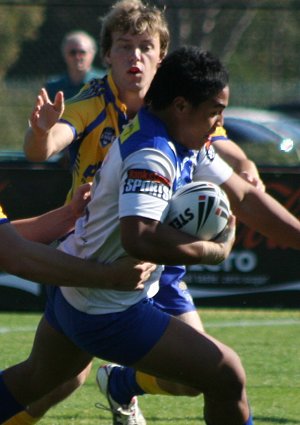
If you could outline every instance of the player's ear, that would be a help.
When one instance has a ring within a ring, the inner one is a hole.
[[[183,96],[178,96],[173,100],[173,104],[175,108],[175,110],[181,113],[185,111],[188,105],[188,103],[185,98],[181,97]]]
[[[111,64],[110,51],[107,51],[103,57],[104,61],[107,66],[111,66]]]
[[[165,57],[166,55],[166,53],[162,53],[161,51],[160,58],[160,59],[157,64],[157,69],[161,64],[161,63]]]

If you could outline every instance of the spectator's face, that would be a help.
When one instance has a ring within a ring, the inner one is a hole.
[[[149,33],[145,33],[138,35],[129,33],[123,34],[115,31],[112,35],[112,46],[109,52],[106,54],[105,59],[111,70],[114,81],[118,88],[121,99],[130,92],[139,93],[140,98],[143,98],[155,74],[160,62],[160,40],[158,34],[150,35]]]
[[[65,61],[69,70],[72,71],[88,72],[90,70],[95,54],[93,49],[88,39],[82,38],[78,38],[69,41],[65,46],[64,55]]]

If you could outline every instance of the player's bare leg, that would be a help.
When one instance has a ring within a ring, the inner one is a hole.
[[[154,348],[140,361],[134,365],[135,368],[173,382],[178,382],[196,389],[204,394],[205,406],[204,411],[205,419],[209,425],[244,425],[250,416],[245,387],[245,373],[238,356],[233,350],[204,333],[200,333],[176,318],[172,318],[166,331]]]
[[[28,414],[34,418],[40,418],[52,407],[68,397],[77,389],[83,385],[87,378],[90,372],[92,365],[92,361],[81,373],[74,378],[66,382],[36,402],[33,403],[26,409]]]
[[[167,394],[174,395],[197,396],[200,392],[195,388],[190,387],[158,378],[156,378],[156,383],[161,390]],[[204,327],[198,312],[195,310],[176,316],[177,318],[200,332],[204,332]],[[140,378],[138,377],[139,373],[137,371],[137,380],[140,384]]]
[[[63,335],[52,328],[43,316],[40,322],[37,330],[32,351],[28,359],[20,364],[7,369],[3,374],[3,378],[5,383],[9,389],[13,389],[12,393],[18,402],[25,406],[40,399],[60,385],[71,379],[73,379],[85,369],[90,364],[92,357],[78,348]]]

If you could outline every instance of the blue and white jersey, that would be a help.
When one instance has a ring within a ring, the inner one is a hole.
[[[163,123],[146,109],[142,109],[134,120],[127,126],[118,139],[114,142],[105,159],[101,168],[96,174],[92,188],[92,199],[89,204],[85,216],[78,220],[76,224],[75,233],[71,235],[60,245],[60,249],[72,255],[104,263],[110,263],[126,254],[121,244],[119,219],[128,216],[139,216],[163,222],[168,210],[168,203],[174,191],[179,187],[191,181],[200,157],[199,152],[187,149],[171,140]],[[146,283],[143,291],[120,291],[84,288],[62,288],[63,295],[70,304],[79,310],[89,314],[103,314],[125,310],[147,296],[151,297],[157,293],[160,276],[163,270],[163,266],[159,266]]]

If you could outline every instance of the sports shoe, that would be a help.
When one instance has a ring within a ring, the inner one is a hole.
[[[101,408],[107,410],[111,412],[113,417],[113,425],[146,425],[146,421],[138,405],[138,401],[136,396],[133,397],[128,405],[122,405],[116,402],[111,396],[108,390],[108,386],[111,373],[114,367],[119,367],[115,364],[108,364],[103,366],[99,367],[96,377],[96,381],[100,390],[107,399],[110,408],[108,408],[100,403],[96,403],[96,407]]]

